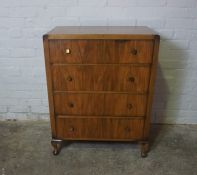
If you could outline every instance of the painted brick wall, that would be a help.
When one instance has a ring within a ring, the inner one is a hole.
[[[159,32],[162,38],[160,52],[159,65],[154,104],[153,118],[155,122],[176,123],[197,123],[197,0],[0,0],[0,7],[0,119],[31,119],[48,118],[48,106],[42,42],[42,35],[55,26],[60,25],[143,25],[147,25]]]

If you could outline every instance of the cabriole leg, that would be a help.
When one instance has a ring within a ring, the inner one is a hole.
[[[53,146],[54,150],[53,151],[53,155],[58,155],[60,153],[62,145],[62,140],[54,139],[51,140],[51,145]]]
[[[147,141],[142,141],[144,142],[140,142],[141,156],[141,157],[145,158],[143,157],[147,157],[149,150],[149,142]]]

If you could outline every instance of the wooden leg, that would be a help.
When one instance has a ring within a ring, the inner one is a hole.
[[[142,157],[144,158],[148,156],[147,155],[149,151],[149,142],[147,141],[142,141],[144,142],[140,142],[141,156]]]
[[[60,153],[62,145],[62,140],[54,139],[51,140],[51,145],[53,146],[54,150],[53,151],[53,155],[58,155]]]

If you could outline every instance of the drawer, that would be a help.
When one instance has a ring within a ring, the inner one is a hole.
[[[50,58],[50,62],[55,63],[152,63],[153,45],[153,40],[50,40],[49,42]]]
[[[101,63],[102,62],[104,61],[100,60],[103,58],[103,41],[101,40],[50,40],[49,43],[50,57],[50,61],[53,63],[94,63],[98,62],[99,59]]]
[[[146,111],[146,101],[147,99],[145,95],[134,95],[124,94],[102,93],[82,93],[84,94],[76,93],[55,93],[54,96],[55,113],[58,115],[82,115],[103,116],[144,116]]]
[[[104,46],[105,60],[112,63],[142,63],[149,64],[152,62],[153,52],[153,48],[154,44],[153,40],[107,40],[104,42]]]
[[[60,117],[57,118],[57,132],[58,138],[63,139],[77,139],[82,140],[91,139],[100,140],[98,139],[107,140],[115,140],[115,139],[119,140],[123,139],[130,140],[137,140],[142,138],[143,130],[143,125],[144,121],[141,119],[132,119],[124,118],[125,119],[116,118],[67,118],[63,116],[62,118]]]
[[[103,65],[79,65],[73,66],[63,65],[56,65],[52,66],[53,88],[56,91],[127,91],[137,93],[143,93],[147,92],[149,81],[150,71],[150,67],[144,67],[124,65],[121,66],[117,65]]]

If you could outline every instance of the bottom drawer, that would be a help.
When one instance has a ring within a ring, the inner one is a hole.
[[[138,140],[142,138],[144,121],[143,119],[115,118],[84,118],[86,117],[77,118],[61,116],[57,116],[57,137],[61,139],[80,140]]]

